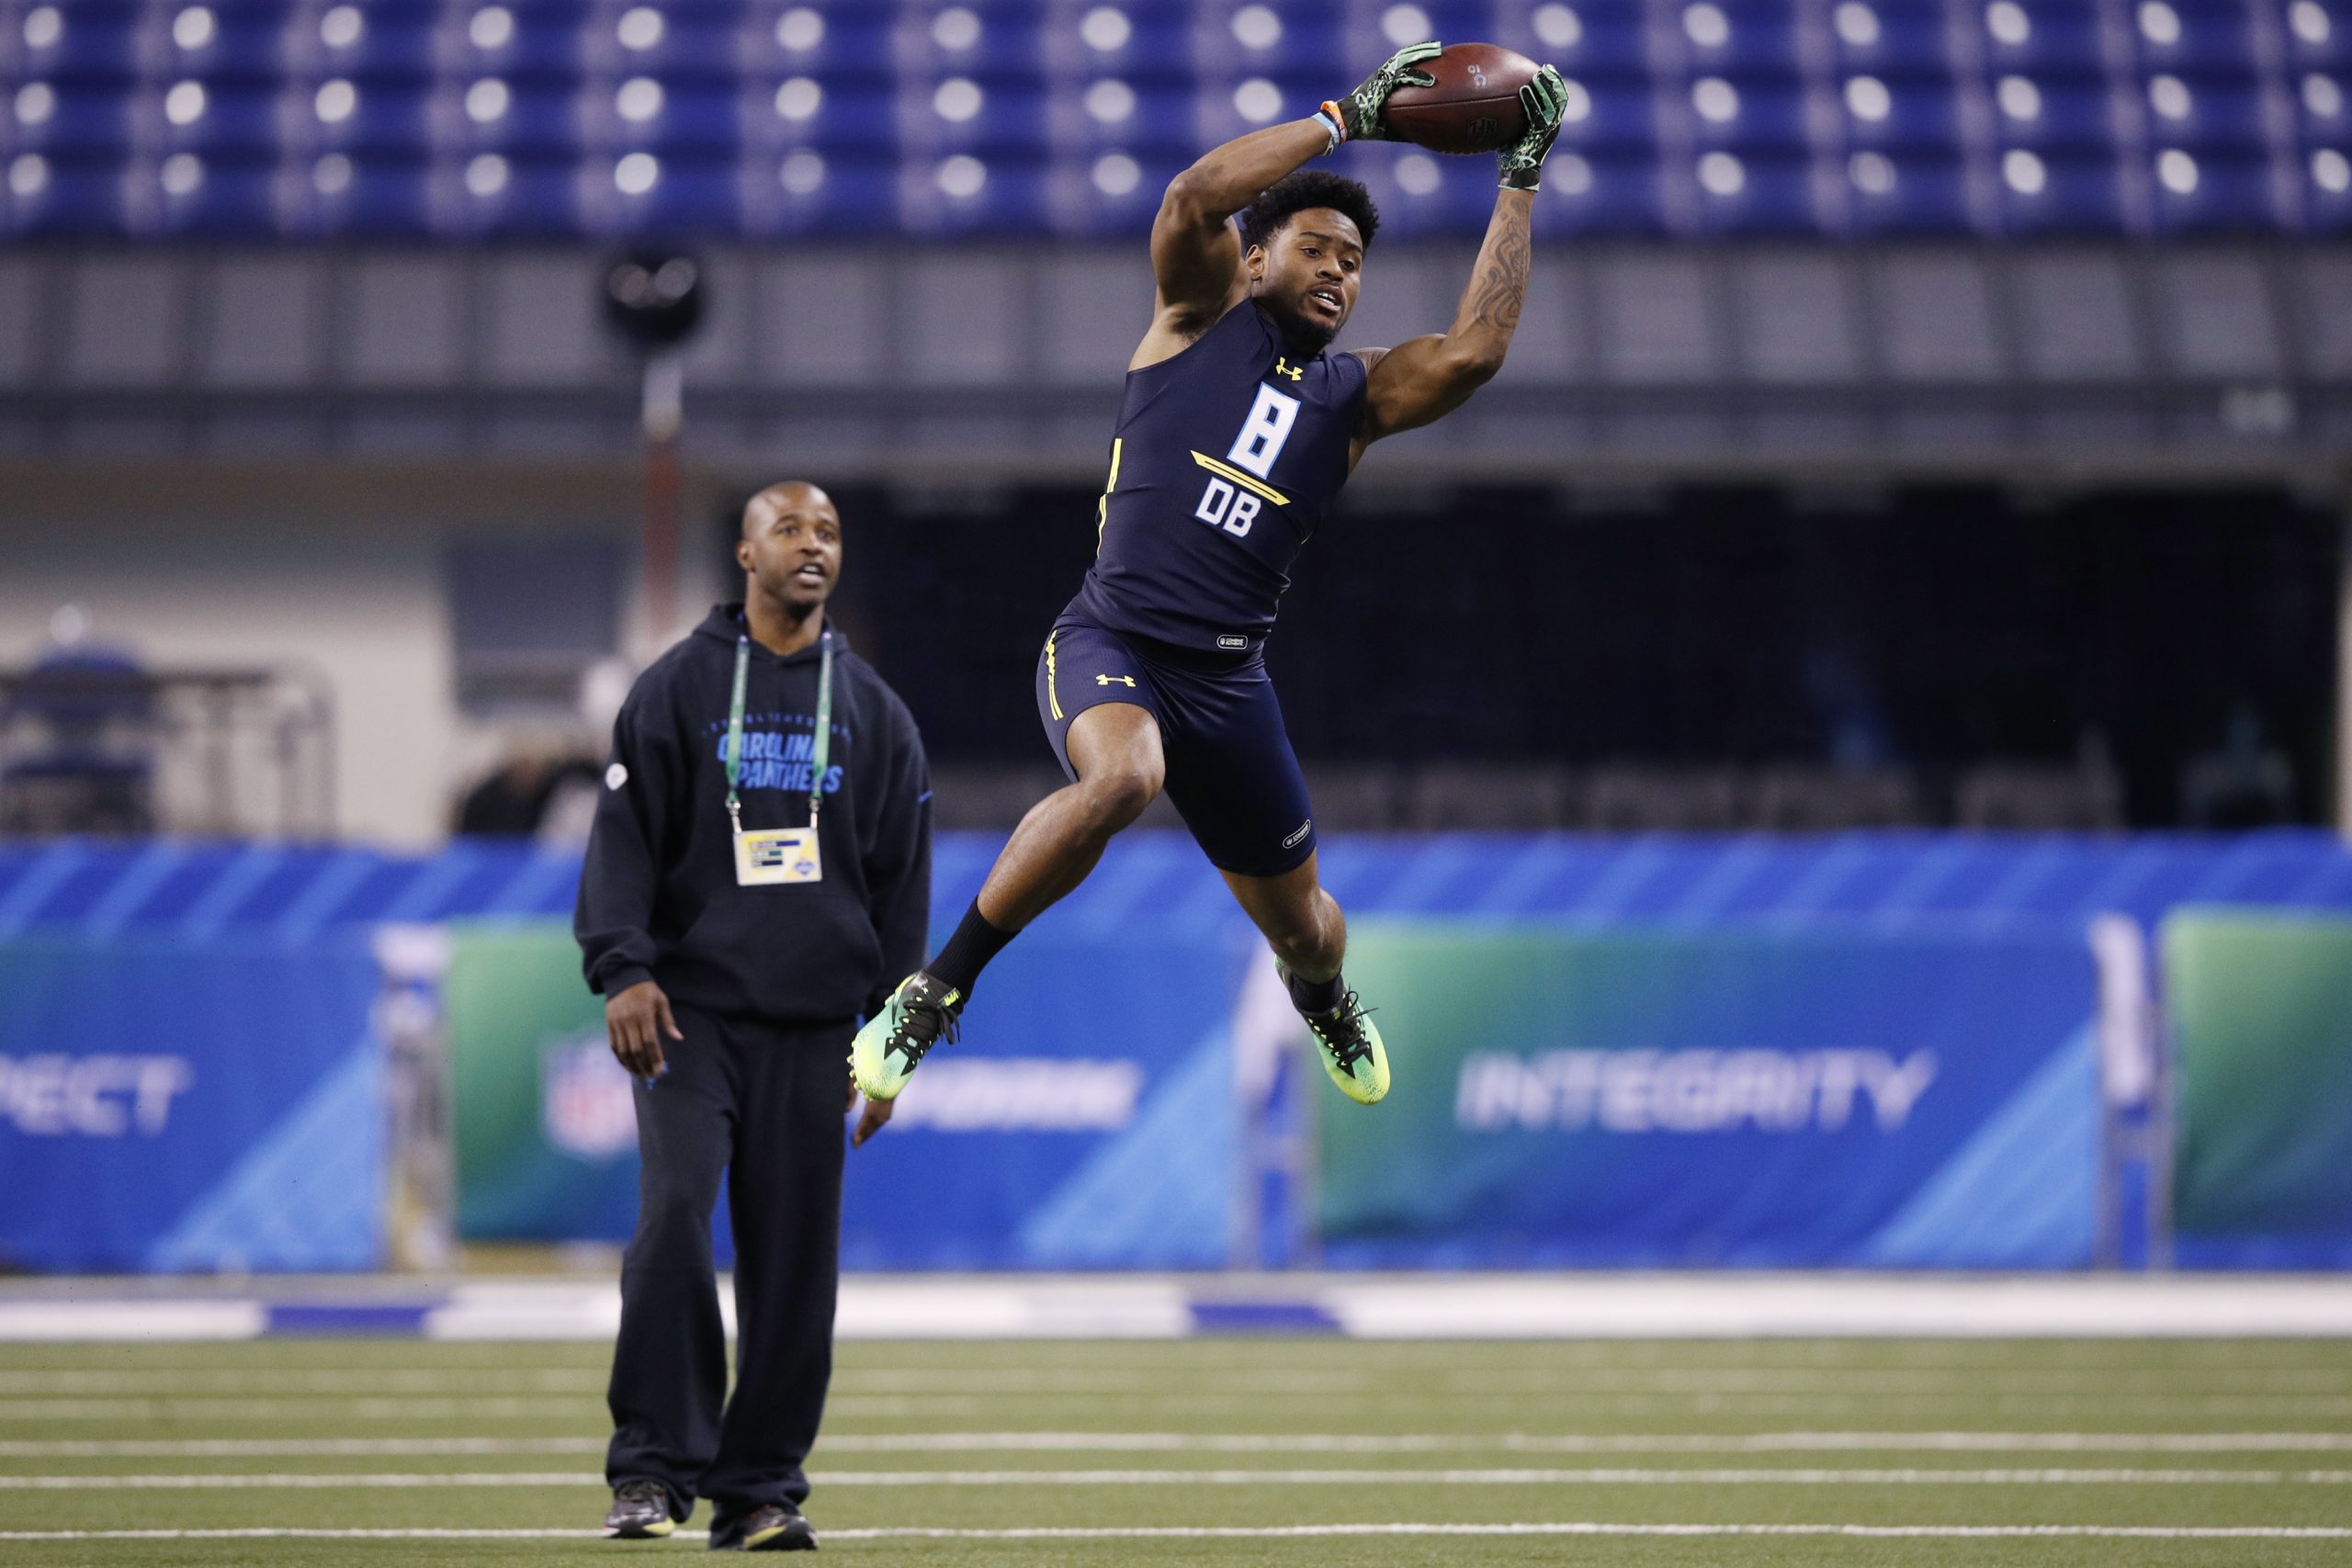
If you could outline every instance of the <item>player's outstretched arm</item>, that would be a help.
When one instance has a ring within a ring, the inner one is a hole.
[[[1356,446],[1430,423],[1459,407],[1500,369],[1521,315],[1531,268],[1532,201],[1544,160],[1556,136],[1566,98],[1566,86],[1555,70],[1547,65],[1520,92],[1529,130],[1520,142],[1499,154],[1501,185],[1474,272],[1458,302],[1455,318],[1446,333],[1410,340],[1389,351],[1360,351],[1370,367],[1363,419]]]
[[[1137,369],[1178,353],[1242,299],[1247,289],[1239,243],[1229,218],[1282,177],[1348,140],[1385,138],[1383,114],[1387,97],[1399,85],[1428,85],[1431,79],[1412,66],[1442,51],[1434,41],[1400,51],[1345,98],[1326,105],[1317,115],[1250,133],[1210,151],[1170,183],[1152,229],[1151,252],[1158,294],[1153,324],[1129,365]]]

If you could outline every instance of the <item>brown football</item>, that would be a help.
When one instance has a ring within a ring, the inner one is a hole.
[[[1399,86],[1387,100],[1385,122],[1396,136],[1438,152],[1462,154],[1500,151],[1516,141],[1527,129],[1517,90],[1533,78],[1537,64],[1513,51],[1483,42],[1449,45],[1441,55],[1418,66],[1436,78],[1432,87]]]

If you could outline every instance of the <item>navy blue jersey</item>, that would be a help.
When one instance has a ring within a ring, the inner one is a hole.
[[[1256,649],[1272,627],[1296,554],[1328,513],[1346,477],[1368,378],[1363,361],[1349,352],[1301,358],[1255,305],[1245,299],[1175,356],[1128,374],[1111,455],[1111,479],[1101,506],[1099,553],[1072,607],[1101,626],[1182,648],[1240,653]]]

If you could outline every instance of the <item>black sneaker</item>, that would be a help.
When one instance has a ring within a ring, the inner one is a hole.
[[[849,1060],[856,1088],[868,1100],[886,1101],[896,1098],[927,1053],[940,1042],[954,1043],[963,994],[927,973],[919,971],[900,983],[879,1013],[866,1022],[854,1038]]]
[[[713,1524],[708,1546],[715,1551],[741,1550],[758,1551],[818,1550],[818,1540],[814,1528],[805,1517],[787,1505],[774,1504],[763,1506],[740,1519],[725,1525]]]
[[[625,1483],[616,1489],[614,1501],[605,1521],[605,1535],[609,1539],[640,1540],[666,1538],[673,1533],[675,1527],[666,1489],[657,1481],[640,1480]]]

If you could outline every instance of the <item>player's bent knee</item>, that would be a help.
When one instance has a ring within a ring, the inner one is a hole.
[[[1105,770],[1080,781],[1090,828],[1105,836],[1119,831],[1137,819],[1159,795],[1162,780],[1156,772],[1140,766],[1123,766]]]

